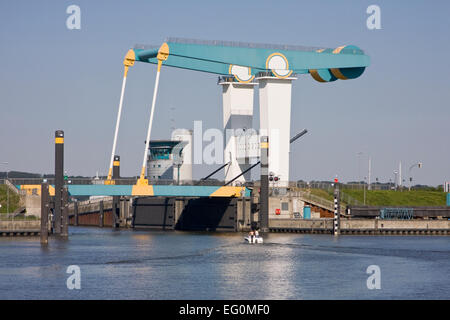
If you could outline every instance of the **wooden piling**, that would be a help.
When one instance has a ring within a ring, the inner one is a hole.
[[[78,202],[74,202],[74,226],[78,226]]]
[[[101,229],[104,225],[104,204],[103,199],[101,202],[100,200],[99,207],[99,227],[101,227]]]

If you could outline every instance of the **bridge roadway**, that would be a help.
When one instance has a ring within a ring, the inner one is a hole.
[[[154,197],[161,196],[170,197],[174,196],[197,197],[249,197],[251,194],[251,190],[245,187],[225,186],[202,186],[180,185],[105,185],[101,184],[95,185],[74,185],[71,184],[67,185],[69,194],[72,196],[156,196]],[[40,194],[40,185],[18,185],[18,189],[22,190],[37,189],[37,193]],[[50,195],[54,196],[54,187],[50,188]]]

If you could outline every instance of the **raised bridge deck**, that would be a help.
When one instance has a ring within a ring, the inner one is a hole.
[[[203,186],[181,185],[103,185],[105,184],[91,185],[74,185],[71,184],[67,185],[70,196],[151,196],[176,197],[180,196],[189,197],[250,197],[250,189],[245,187],[225,186]],[[18,189],[25,190],[36,189],[36,193],[40,194],[41,185],[17,185]],[[54,196],[54,188],[50,188],[50,195]]]

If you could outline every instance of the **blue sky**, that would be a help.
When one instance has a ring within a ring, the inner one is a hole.
[[[136,43],[159,44],[168,36],[204,39],[335,47],[345,44],[354,44],[365,50],[371,57],[371,65],[361,77],[355,80],[321,84],[304,75],[293,83],[291,134],[308,127],[309,133],[291,147],[291,180],[330,180],[337,174],[342,181],[350,181],[366,175],[368,155],[372,157],[372,178],[388,182],[401,159],[405,178],[410,165],[422,160],[423,169],[413,169],[415,183],[438,185],[450,180],[450,80],[449,1],[154,1],[56,1],[1,1],[0,6],[0,58],[3,63],[0,74],[0,161],[9,161],[9,170],[49,173],[53,171],[53,139],[55,129],[65,130],[66,166],[70,175],[95,175],[96,171],[106,175],[109,160],[123,70],[122,61],[126,51]],[[216,75],[166,68],[162,72],[152,137],[162,139],[170,137],[170,126],[192,128],[194,120],[203,120],[203,127],[220,128],[222,123],[221,94]],[[123,175],[138,175],[141,162],[156,69],[154,65],[140,64],[130,70],[118,145]],[[366,26],[366,7],[375,3],[381,7],[381,30],[369,30]],[[81,30],[67,30],[66,25],[66,9],[71,3],[81,7]],[[194,168],[194,177],[200,177],[216,168],[207,165]],[[254,124],[258,126],[258,100],[256,94]],[[358,151],[363,153],[358,164]]]

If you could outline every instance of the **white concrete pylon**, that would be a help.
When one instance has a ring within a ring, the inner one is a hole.
[[[171,140],[176,141],[183,141],[187,144],[183,146],[181,164],[174,164],[173,177],[175,181],[185,182],[192,181],[192,163],[193,163],[192,159],[193,131],[185,129],[175,129],[172,133]]]
[[[294,77],[289,77],[283,78],[271,76],[263,76],[255,78],[259,83],[260,121],[260,135],[265,135],[269,136],[269,171],[279,178],[277,185],[281,187],[288,186],[289,180],[289,164],[290,142],[291,101],[291,97],[292,81],[298,79]]]
[[[238,154],[238,138],[248,130],[252,130],[253,112],[253,105],[254,89],[255,83],[244,83],[229,81],[218,82],[222,87],[223,112],[224,142],[224,163],[230,162],[230,165],[225,167],[225,182],[228,182],[240,174],[251,166],[249,159]],[[234,181],[233,184],[246,182],[251,180],[251,173],[250,171],[245,174]]]

